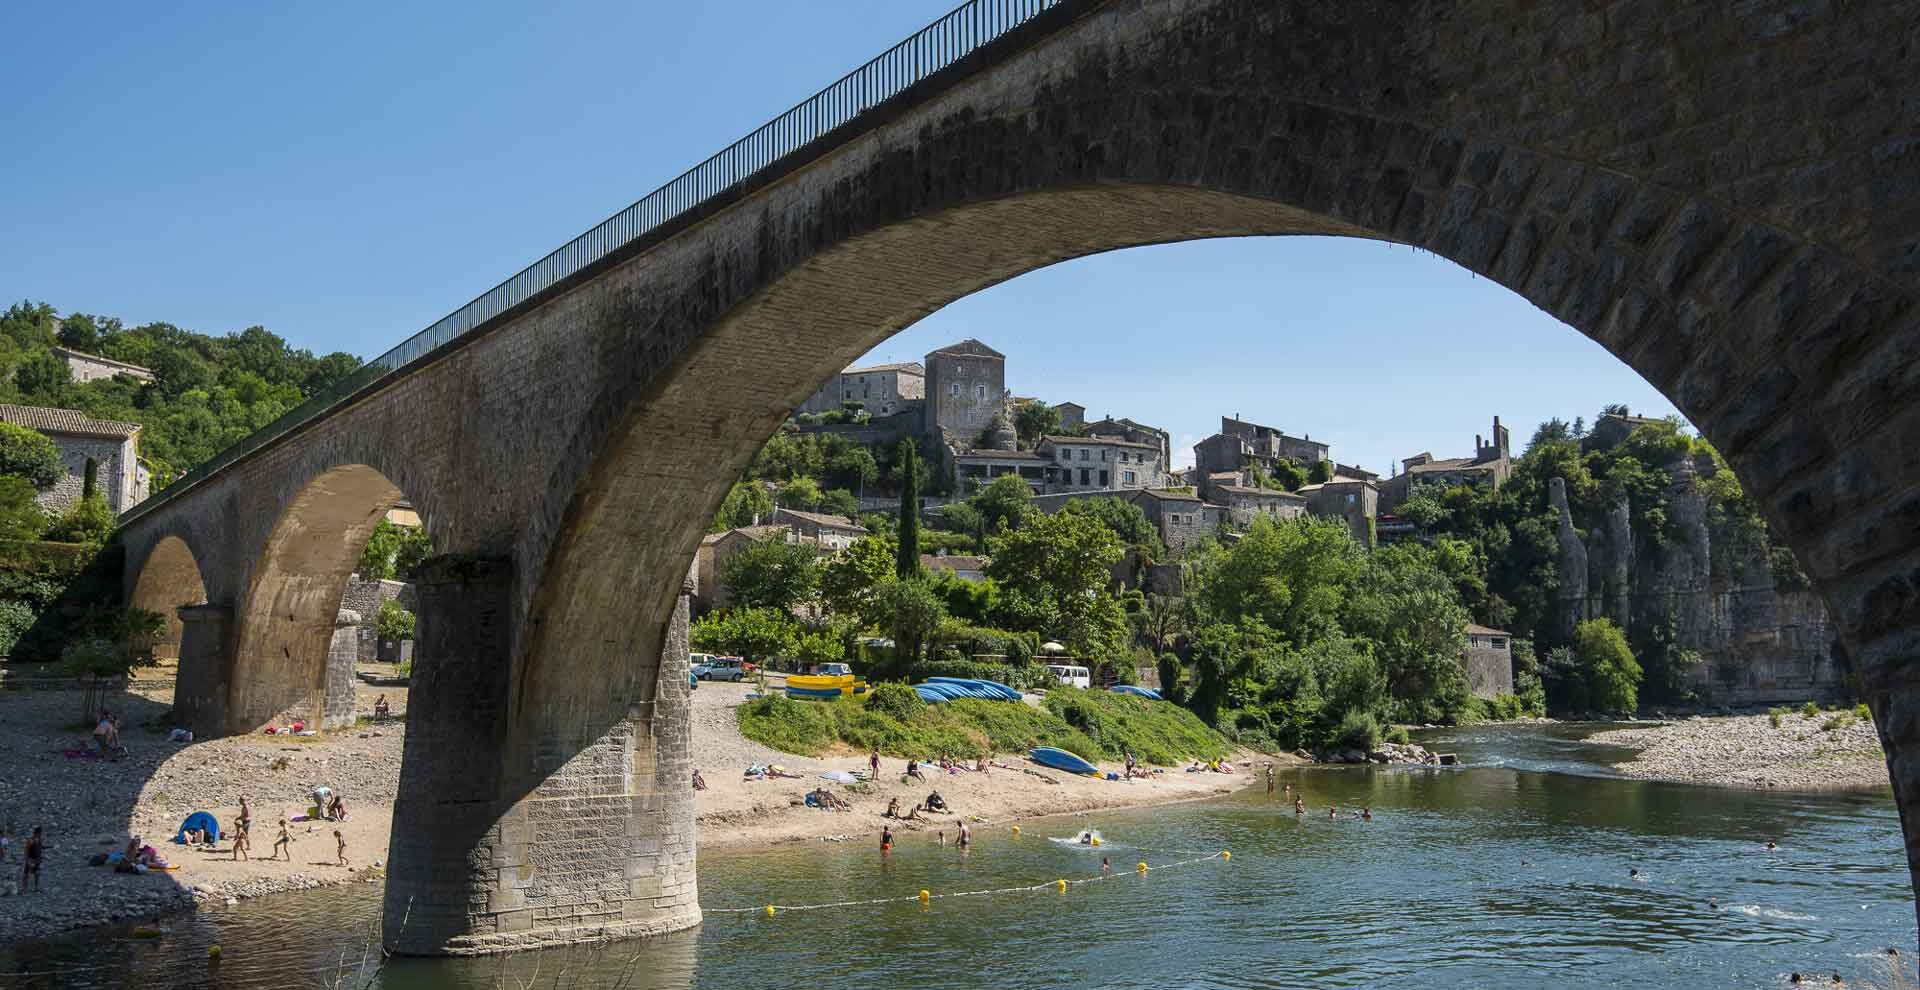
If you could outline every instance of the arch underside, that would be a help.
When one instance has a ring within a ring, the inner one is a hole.
[[[141,566],[129,604],[159,614],[164,622],[163,632],[153,645],[155,658],[166,660],[179,660],[183,625],[178,613],[179,607],[204,603],[209,599],[199,563],[186,541],[177,536],[166,536],[156,543]]]
[[[400,489],[381,472],[364,464],[336,466],[308,483],[285,508],[259,558],[244,609],[240,611],[227,718],[232,731],[249,732],[283,715],[321,724],[325,710],[328,653],[345,587],[362,551],[382,517],[403,497]]]

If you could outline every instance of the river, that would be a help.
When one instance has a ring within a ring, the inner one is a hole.
[[[1086,821],[1106,838],[1098,849],[1065,842],[1082,824],[1065,818],[982,828],[970,853],[912,836],[884,860],[872,843],[791,846],[703,857],[700,876],[707,921],[694,932],[596,950],[560,950],[505,959],[368,961],[380,911],[380,887],[370,884],[267,898],[168,921],[159,939],[119,931],[0,951],[0,987],[446,988],[539,987],[963,987],[995,990],[1066,985],[1102,988],[1784,986],[1788,972],[1841,973],[1856,987],[1887,947],[1914,945],[1914,913],[1891,793],[1784,794],[1638,782],[1610,775],[1606,763],[1624,753],[1582,743],[1583,727],[1503,726],[1430,732],[1421,742],[1462,754],[1462,769],[1301,769],[1281,775],[1305,792],[1307,815],[1256,788],[1222,801],[1096,815]],[[765,903],[798,905],[888,897],[901,902],[763,915]],[[1036,884],[1044,889],[917,902],[918,889],[942,894]],[[1113,861],[1114,875],[1057,892],[1050,881],[1098,878],[1103,854]],[[1362,803],[1373,808],[1370,823],[1352,816]]]

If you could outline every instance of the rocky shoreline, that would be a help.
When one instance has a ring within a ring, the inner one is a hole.
[[[1638,755],[1615,768],[1628,776],[1644,779],[1728,787],[1822,791],[1883,788],[1889,786],[1885,759],[1873,724],[1847,711],[1824,711],[1810,717],[1797,711],[1788,713],[1716,717],[1701,716],[1640,727],[1606,730],[1588,737],[1589,742],[1640,749]]]

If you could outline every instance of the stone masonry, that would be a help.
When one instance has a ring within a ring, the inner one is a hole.
[[[210,608],[182,610],[182,712],[200,726],[246,731],[288,704],[324,705],[322,674],[345,581],[375,522],[404,495],[422,511],[436,548],[457,558],[510,561],[486,630],[425,637],[418,665],[452,665],[413,691],[407,756],[389,886],[387,941],[411,951],[464,951],[690,923],[692,822],[642,794],[609,802],[663,822],[661,895],[632,877],[614,927],[610,879],[547,896],[526,877],[535,851],[515,810],[543,800],[536,781],[609,749],[647,751],[678,714],[662,668],[684,575],[707,522],[760,443],[825,380],[918,318],[970,293],[1051,263],[1124,247],[1225,235],[1334,234],[1412,244],[1504,286],[1603,345],[1667,395],[1723,453],[1825,598],[1886,745],[1912,863],[1920,860],[1920,294],[1920,77],[1910,71],[1920,0],[1875,3],[1418,0],[1276,5],[1258,0],[1067,0],[1020,30],[698,207],[541,297],[507,312],[375,390],[141,514],[124,528],[130,597],[163,602],[157,583],[140,580],[151,552],[170,537],[191,549]],[[669,759],[634,757],[634,778],[668,773]],[[429,936],[400,925],[409,902]]]

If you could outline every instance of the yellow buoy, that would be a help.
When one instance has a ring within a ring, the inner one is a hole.
[[[929,902],[930,898],[930,892],[926,889],[921,889],[918,893],[918,899],[924,904]]]
[[[1098,837],[1091,837],[1091,844],[1094,846],[1099,846],[1101,843],[1101,839]]]
[[[765,912],[766,916],[771,917],[775,915],[776,911],[775,907],[770,904],[765,907]]]
[[[1144,873],[1148,871],[1148,865],[1144,862],[1139,862],[1136,868],[1139,873]]]
[[[1021,830],[1019,826],[1016,825],[1012,827],[1012,833],[1016,836],[1020,835]]]
[[[1224,860],[1230,860],[1231,856],[1230,851],[1223,851],[1221,854],[1221,858]]]
[[[1068,887],[1068,883],[1063,879],[1056,880],[1056,885],[1058,892],[1065,893]]]

